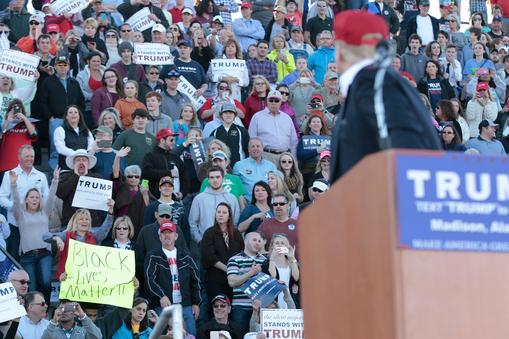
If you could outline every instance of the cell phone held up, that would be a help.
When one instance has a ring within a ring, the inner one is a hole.
[[[112,141],[110,140],[101,140],[97,141],[97,146],[100,148],[111,148],[112,145]]]

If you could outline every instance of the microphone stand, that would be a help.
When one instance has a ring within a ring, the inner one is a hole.
[[[379,140],[379,144],[380,150],[391,148],[391,140],[389,135],[386,121],[385,106],[383,100],[383,86],[387,70],[391,66],[393,57],[389,43],[386,41],[380,41],[377,46],[377,50],[378,58],[377,56],[378,69],[375,76],[374,87],[374,108],[377,121]]]

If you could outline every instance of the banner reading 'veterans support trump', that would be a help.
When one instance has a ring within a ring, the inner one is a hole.
[[[420,155],[398,154],[396,158],[397,188],[396,186],[400,245],[405,248],[432,250],[475,251],[509,252],[509,159],[505,157],[491,157],[449,152],[438,155]]]

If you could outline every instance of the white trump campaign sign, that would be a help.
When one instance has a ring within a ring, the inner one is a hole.
[[[12,50],[4,50],[0,56],[0,74],[2,74],[11,77],[29,81],[34,81],[38,66],[40,58],[34,55],[18,51]]]
[[[134,52],[133,56],[136,64],[147,65],[170,65],[174,63],[174,58],[171,53],[170,48],[168,45],[160,43],[134,43]]]
[[[146,7],[137,12],[126,21],[126,23],[130,25],[133,30],[136,31],[142,32],[147,29],[150,28],[155,25],[155,21],[151,20],[149,17],[150,13],[151,14],[150,10]]]
[[[11,282],[0,284],[0,322],[8,321],[26,315],[26,311],[24,307],[19,303],[17,293]]]
[[[76,189],[72,205],[74,207],[108,211],[107,201],[112,197],[112,181],[92,177],[84,176],[80,176]]]

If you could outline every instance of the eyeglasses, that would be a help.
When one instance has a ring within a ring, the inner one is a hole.
[[[117,227],[116,230],[127,230],[130,228],[126,227]]]
[[[48,305],[44,300],[43,302],[37,303],[32,303],[29,305],[37,305],[43,307]]]
[[[318,8],[325,8],[328,6],[324,5],[317,5]]]
[[[454,134],[454,132],[452,131],[444,131],[441,133],[446,134]]]
[[[280,101],[280,99],[272,98],[271,97],[268,101],[271,103],[279,103]]]
[[[164,218],[169,219],[172,217],[168,214],[163,214],[159,216],[161,217],[159,218]]]
[[[219,308],[225,308],[228,306],[225,304],[217,304],[213,305],[213,307],[214,309]]]
[[[150,75],[158,75],[161,73],[157,72],[149,72]]]
[[[272,206],[284,206],[288,203],[286,202],[274,202],[273,201]]]
[[[330,159],[328,158],[324,158],[319,161],[321,162],[330,162]]]
[[[456,22],[456,20],[448,20],[448,22]]]
[[[106,38],[116,38],[116,35],[114,34],[106,34]]]
[[[228,90],[230,89],[226,86],[219,86],[218,89],[221,90]]]
[[[127,178],[134,179],[132,178],[138,179],[141,177],[138,175],[128,175]]]
[[[60,33],[58,32],[49,32],[48,34],[52,35],[56,35]]]
[[[103,78],[105,79],[114,79],[118,78],[114,75],[110,75],[112,76],[107,76]]]
[[[0,31],[0,34],[6,34],[6,35],[10,33],[10,31],[8,30],[4,30],[6,31]]]
[[[293,164],[293,160],[281,160],[280,162],[284,164]]]
[[[257,86],[265,85],[265,83],[264,82],[260,82],[256,83],[255,81],[254,85]]]
[[[125,29],[121,30],[121,32],[126,33],[127,32],[131,32],[131,30],[129,29]]]
[[[179,31],[179,28],[175,27],[171,27],[170,29],[174,31]]]
[[[13,281],[17,281],[18,282],[22,285],[26,285],[24,284],[28,285],[31,283],[29,282],[31,281],[22,279],[20,280],[14,280],[13,278]]]
[[[285,96],[289,96],[291,94],[288,92],[284,92],[280,91],[281,95]]]
[[[39,25],[40,23],[36,21],[31,21],[30,20],[29,25]]]
[[[480,18],[474,18],[473,21],[482,21],[482,19]]]
[[[175,140],[175,138],[171,138],[170,137],[169,142],[174,142]]]

